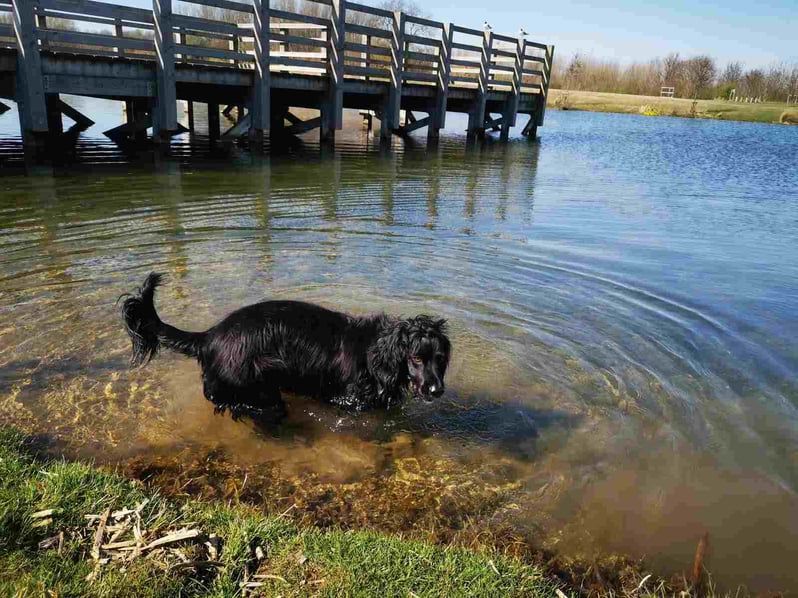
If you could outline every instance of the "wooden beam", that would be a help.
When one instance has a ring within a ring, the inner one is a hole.
[[[320,116],[304,121],[300,121],[295,123],[290,126],[283,129],[281,134],[292,135],[298,135],[322,126],[322,122],[323,118]]]
[[[255,68],[253,85],[250,135],[254,136],[270,130],[271,112],[270,90],[271,86],[270,59],[270,0],[253,0],[254,4]]]
[[[485,109],[486,109],[490,67],[493,42],[493,36],[491,31],[484,32],[478,86],[477,100],[469,121],[469,133],[474,134],[480,134],[484,132]]]
[[[440,129],[445,127],[449,86],[451,70],[452,48],[453,35],[454,33],[452,24],[449,23],[443,26],[442,41],[437,70],[437,92],[435,109],[431,115],[434,117],[434,122],[429,126],[428,133],[428,139],[434,139],[438,138]]]
[[[393,14],[391,45],[391,77],[386,117],[381,124],[391,130],[399,128],[400,120],[402,85],[404,65],[404,43],[405,14],[396,10]]]
[[[407,135],[412,132],[430,125],[433,121],[432,116],[428,116],[421,119],[414,120],[408,124],[398,129],[397,129],[396,133],[400,135]]]
[[[222,139],[232,139],[240,137],[247,134],[250,128],[250,124],[251,114],[247,114],[238,120],[238,122],[229,129],[222,135]]]
[[[219,103],[208,103],[208,125],[209,137],[211,141],[218,141],[220,134],[220,122]]]
[[[153,119],[153,138],[157,141],[170,139],[170,133],[177,130],[176,90],[175,75],[175,48],[172,17],[172,0],[153,0],[153,7],[155,27],[155,33],[154,37],[156,54],[157,86],[156,109],[158,113],[157,117]]]
[[[322,126],[322,136],[326,137],[335,130],[343,129],[344,60],[344,55],[346,35],[346,0],[333,0],[331,8],[331,30],[329,35],[328,64],[329,88],[327,113],[328,119]]]
[[[17,48],[17,73],[18,79],[17,100],[20,105],[19,113],[23,137],[28,134],[44,133],[48,131],[47,113],[37,33],[35,22],[34,3],[29,0],[12,0],[13,14],[13,25]]]
[[[95,122],[71,106],[67,104],[62,100],[59,100],[57,106],[59,111],[66,116],[74,121],[80,130],[84,130],[95,124]]]
[[[546,47],[546,61],[544,65],[545,76],[542,88],[542,93],[538,100],[539,102],[537,125],[542,126],[544,121],[545,111],[547,103],[548,97],[549,83],[551,79],[551,74],[554,52],[554,45],[550,45]]]

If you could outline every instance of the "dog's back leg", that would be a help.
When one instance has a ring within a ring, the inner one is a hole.
[[[246,415],[255,419],[272,421],[277,422],[283,418],[286,412],[286,408],[277,385],[267,382],[257,382],[244,386],[232,384],[223,380],[212,371],[203,371],[203,388],[206,398],[214,404],[214,414],[224,414],[228,409],[233,419],[237,420]]]

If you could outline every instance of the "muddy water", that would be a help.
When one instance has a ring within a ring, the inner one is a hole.
[[[45,176],[0,178],[0,419],[51,438],[55,450],[118,465],[173,492],[248,500],[309,522],[407,531],[443,540],[494,540],[507,548],[521,541],[588,560],[615,550],[643,558],[665,576],[688,568],[699,537],[709,531],[711,550],[707,564],[720,584],[798,590],[798,411],[796,332],[798,328],[798,184],[795,131],[774,126],[556,112],[549,115],[540,145],[516,140],[469,150],[454,131],[433,151],[411,141],[384,152],[356,133],[340,141],[337,152],[323,155],[310,141],[285,156],[257,157],[238,147],[223,161],[187,160],[184,153],[157,163],[130,160],[88,134],[73,166]],[[265,298],[298,298],[353,312],[434,313],[450,318],[454,350],[446,395],[433,404],[411,403],[387,413],[352,415],[297,397],[288,397],[290,417],[277,431],[216,416],[203,397],[196,363],[164,354],[144,370],[127,369],[128,347],[114,302],[153,269],[170,274],[157,305],[164,320],[186,329],[205,329],[234,308]],[[106,151],[113,166],[85,166]]]

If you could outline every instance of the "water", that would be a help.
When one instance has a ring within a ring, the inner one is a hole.
[[[54,175],[0,178],[0,419],[50,437],[56,450],[115,464],[181,492],[236,496],[313,521],[424,534],[443,541],[490,535],[507,548],[517,539],[589,561],[612,550],[642,557],[662,575],[689,569],[698,538],[710,532],[710,571],[725,585],[798,590],[795,556],[798,546],[798,347],[798,234],[798,143],[794,129],[779,126],[550,111],[538,145],[519,138],[467,150],[456,117],[438,149],[428,151],[420,140],[384,151],[357,131],[342,136],[334,153],[323,153],[310,141],[281,156],[256,156],[237,146],[217,162],[202,143],[179,142],[173,159],[134,161],[91,134],[83,134],[71,168],[56,168]],[[216,416],[203,396],[196,363],[164,354],[144,370],[127,369],[128,345],[114,303],[119,294],[134,289],[151,269],[170,273],[157,304],[163,320],[186,329],[204,329],[237,307],[269,297],[305,299],[350,312],[434,313],[450,319],[455,352],[444,397],[432,405],[411,402],[403,410],[352,416],[299,397],[289,397],[289,421],[274,433]],[[7,147],[14,148],[15,115],[0,117]],[[118,104],[99,107],[110,129],[119,119]],[[16,172],[12,155],[2,168]]]

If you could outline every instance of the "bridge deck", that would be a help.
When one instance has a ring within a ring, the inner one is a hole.
[[[152,125],[154,140],[166,141],[178,130],[176,100],[195,102],[238,107],[239,123],[229,135],[291,134],[319,127],[323,140],[332,140],[343,124],[342,109],[372,110],[381,121],[381,135],[406,134],[426,126],[429,138],[436,138],[448,111],[469,114],[469,135],[482,135],[487,129],[500,130],[504,139],[519,113],[531,116],[524,132],[532,135],[543,122],[554,47],[372,7],[345,0],[305,0],[302,13],[272,9],[268,0],[187,0],[199,9],[192,15],[173,13],[171,0],[155,0],[152,11],[90,0],[0,0],[0,13],[12,12],[12,25],[0,25],[0,96],[18,101],[23,138],[32,143],[61,132],[61,113],[71,109],[60,100],[61,93],[123,100],[128,103],[127,122],[117,133],[131,135]],[[302,122],[289,112],[292,107],[317,108],[320,118]],[[418,119],[417,111],[429,115]]]

